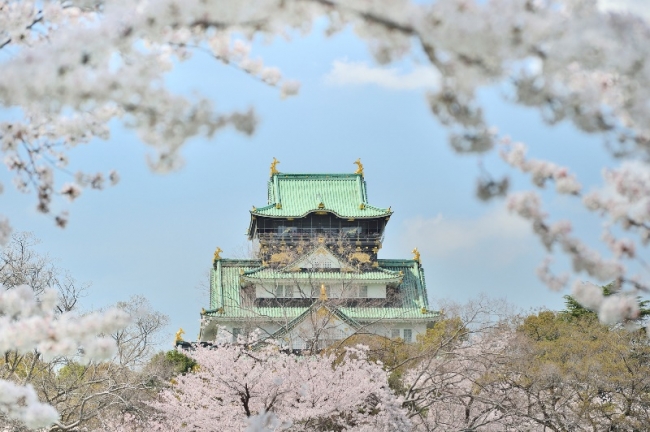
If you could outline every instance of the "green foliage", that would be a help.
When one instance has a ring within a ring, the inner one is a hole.
[[[597,312],[585,308],[570,295],[564,295],[565,303],[565,310],[561,311],[563,318],[569,320],[586,318],[593,319],[597,319]],[[640,318],[644,319],[650,316],[650,300],[643,300],[639,297],[637,297],[640,309]],[[614,282],[602,286],[603,294],[606,297],[615,293]]]
[[[423,336],[419,336],[417,342],[421,350],[428,350],[459,343],[467,340],[469,334],[469,330],[459,317],[442,318],[435,322],[431,328],[427,328],[426,332]]]
[[[610,415],[611,424],[622,425],[629,423],[621,412],[609,412],[608,404],[603,404],[601,397],[612,401],[620,388],[633,389],[638,372],[646,375],[649,371],[645,362],[635,358],[639,353],[648,354],[650,349],[646,341],[636,345],[637,336],[626,330],[601,324],[594,313],[580,313],[572,315],[566,312],[542,311],[534,315],[526,316],[516,331],[522,337],[518,339],[518,347],[505,363],[504,376],[517,387],[537,391],[541,406],[552,407],[554,400],[563,401],[576,417],[585,421],[589,418]],[[574,395],[579,395],[579,404],[574,399]],[[635,344],[638,351],[634,353]]]
[[[164,355],[165,361],[172,365],[174,370],[175,374],[183,374],[189,372],[193,370],[197,367],[197,363],[191,358],[179,351],[175,350],[169,350]]]
[[[507,360],[504,376],[519,389],[529,389],[546,411],[561,402],[580,423],[607,419],[608,429],[595,427],[594,430],[646,430],[641,426],[647,419],[646,413],[631,406],[648,406],[650,384],[650,345],[646,336],[640,331],[633,332],[619,327],[611,327],[600,323],[594,313],[574,308],[575,313],[544,311],[526,317],[517,329],[519,346]]]
[[[520,333],[525,335],[534,342],[551,341],[555,341],[559,339],[561,335],[561,327],[563,320],[562,319],[562,315],[551,311],[543,311],[535,315],[531,315],[525,318],[523,322],[517,330]]]
[[[57,377],[61,380],[67,381],[68,380],[77,380],[81,379],[87,370],[87,366],[82,365],[76,362],[69,362],[58,371]]]

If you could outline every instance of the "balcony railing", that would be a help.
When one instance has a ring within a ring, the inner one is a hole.
[[[288,241],[298,241],[321,237],[334,240],[343,239],[350,241],[373,242],[383,242],[383,234],[380,232],[365,232],[361,230],[353,228],[310,228],[288,227],[284,229],[257,229],[257,235],[261,241],[269,241],[273,240]]]

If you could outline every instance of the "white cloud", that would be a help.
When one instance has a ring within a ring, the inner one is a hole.
[[[417,246],[425,259],[443,260],[459,258],[466,259],[470,257],[482,259],[498,266],[505,266],[519,257],[533,245],[537,246],[537,242],[528,223],[520,218],[509,214],[503,207],[488,212],[475,219],[447,219],[440,215],[434,218],[426,219],[421,217],[405,221],[405,229],[401,240],[404,246],[413,247]]]
[[[439,86],[440,77],[438,72],[431,67],[417,66],[409,72],[404,72],[397,68],[388,68],[374,67],[370,66],[364,62],[349,62],[346,60],[337,60],[333,62],[331,71],[325,77],[326,83],[339,86],[352,85],[365,85],[372,84],[381,87],[393,90],[404,90],[429,89]]]
[[[389,255],[407,257],[410,250],[418,246],[425,269],[428,292],[434,308],[438,304],[435,299],[448,298],[459,301],[474,299],[481,293],[487,293],[490,297],[503,297],[513,304],[524,308],[546,306],[557,309],[562,307],[562,297],[546,289],[536,276],[536,269],[546,253],[527,222],[508,213],[504,207],[497,207],[475,218],[453,219],[439,215],[433,218],[414,218],[403,221],[397,245],[390,248],[401,253],[386,250]]]
[[[650,0],[599,0],[598,5],[601,10],[617,12],[626,12],[637,15],[650,22]]]

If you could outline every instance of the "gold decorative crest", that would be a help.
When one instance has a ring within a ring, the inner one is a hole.
[[[325,301],[323,300],[327,300],[327,295],[326,288],[324,284],[321,284],[320,291],[320,298],[318,299]]]
[[[358,168],[357,169],[355,172],[355,174],[360,174],[362,177],[364,174],[364,170],[363,165],[361,162],[360,158],[359,158],[353,163],[356,164]]]
[[[186,333],[185,332],[181,327],[176,333],[175,338],[175,343],[177,343],[183,341],[182,335]]]
[[[414,253],[413,260],[419,263],[420,261],[420,253],[417,248],[414,248],[412,251],[413,255]]]
[[[279,172],[277,169],[277,164],[279,164],[281,162],[274,157],[270,167],[270,175],[271,177],[276,174],[279,174]]]

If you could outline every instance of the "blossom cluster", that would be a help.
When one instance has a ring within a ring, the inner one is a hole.
[[[597,312],[601,321],[606,324],[613,324],[638,319],[640,314],[640,309],[637,299],[632,295],[628,293],[617,293],[604,297],[602,288],[593,284],[586,282],[580,282],[576,281],[573,285],[572,291],[572,295],[580,304],[589,309]]]
[[[38,400],[38,396],[32,385],[20,386],[10,381],[0,380],[0,411],[9,418],[22,421],[29,428],[34,429],[50,425],[58,420],[59,416],[57,412],[53,407]]]
[[[110,359],[116,352],[115,341],[107,335],[122,329],[129,323],[130,317],[123,311],[116,309],[110,309],[102,313],[94,313],[82,316],[77,316],[70,313],[55,314],[55,308],[58,297],[56,290],[47,289],[37,298],[30,286],[22,285],[6,290],[0,286],[0,352],[16,351],[20,354],[35,352],[46,361],[58,356],[81,356],[81,361],[98,361]],[[0,410],[10,418],[24,422],[28,427],[44,427],[58,420],[58,415],[55,409],[39,402],[33,389],[29,386],[22,387],[0,380]]]
[[[638,161],[626,161],[617,169],[606,169],[602,171],[605,185],[602,189],[593,191],[583,197],[583,201],[586,207],[607,217],[610,223],[617,224],[624,229],[636,233],[639,237],[643,244],[647,245],[650,241],[650,172],[646,163]],[[624,251],[626,245],[620,245],[612,242],[609,237],[605,240],[613,250],[619,249],[621,253],[634,254],[631,250]]]
[[[171,388],[162,392],[159,400],[152,404],[163,416],[147,425],[147,430],[179,430],[185,427],[195,430],[213,430],[215,422],[224,430],[241,431],[285,430],[350,429],[364,431],[410,430],[410,422],[402,405],[402,399],[396,396],[388,386],[387,375],[380,364],[369,361],[364,347],[350,348],[342,360],[333,355],[298,356],[280,351],[279,346],[271,345],[252,351],[248,343],[220,345],[210,349],[198,347],[189,353],[199,364],[196,371],[176,377]],[[121,425],[110,424],[118,430],[136,430],[143,425],[131,418]]]
[[[507,201],[509,210],[531,221],[534,231],[549,250],[557,244],[571,257],[573,268],[576,273],[584,271],[590,276],[601,282],[609,282],[613,280],[623,280],[625,275],[625,268],[619,260],[605,258],[599,253],[572,235],[572,227],[570,222],[565,220],[550,224],[547,220],[548,216],[543,212],[539,195],[533,192],[512,193]],[[551,287],[557,290],[564,287],[557,285],[559,279],[552,279],[548,276],[543,276],[553,282]],[[548,262],[540,268],[540,273],[545,274],[548,270]]]
[[[12,58],[3,62],[3,79],[0,85],[0,105],[19,108],[22,119],[0,122],[0,149],[6,167],[14,173],[14,184],[19,191],[36,193],[38,200],[38,211],[50,213],[52,200],[56,195],[75,200],[85,186],[102,189],[104,174],[79,173],[62,186],[55,183],[55,173],[71,174],[66,171],[69,150],[77,145],[110,138],[109,122],[117,119],[136,131],[142,141],[156,150],[149,162],[152,168],[163,171],[178,168],[181,162],[178,150],[188,138],[202,134],[209,137],[228,125],[243,133],[252,134],[257,120],[253,109],[220,113],[207,98],[190,98],[173,94],[164,87],[164,76],[176,62],[188,60],[194,50],[206,50],[221,62],[235,66],[269,85],[278,87],[282,97],[294,95],[300,90],[298,82],[284,79],[279,69],[263,65],[263,60],[249,57],[250,46],[244,41],[233,37],[233,33],[244,30],[249,19],[259,21],[264,14],[248,17],[247,10],[236,7],[229,13],[221,6],[189,1],[181,10],[171,1],[133,3],[115,0],[102,3],[18,2],[0,1],[0,49],[13,51]],[[57,223],[64,227],[69,216],[63,213],[54,217]],[[111,183],[116,183],[118,175],[110,173]]]
[[[526,159],[526,146],[522,143],[514,143],[508,149],[501,152],[502,158],[509,164],[525,173],[530,173],[533,183],[538,186],[543,187],[548,180],[554,180],[557,193],[578,195],[582,188],[574,175],[570,174],[568,168],[559,166],[553,162],[536,159]]]
[[[474,429],[490,431],[509,430],[536,430],[535,425],[525,419],[513,417],[509,409],[502,409],[508,405],[508,395],[487,385],[493,373],[501,364],[505,353],[512,347],[513,335],[506,327],[497,331],[481,330],[460,345],[453,347],[444,347],[445,355],[440,355],[427,361],[419,363],[405,374],[404,383],[408,391],[406,398],[408,404],[421,410],[423,414],[419,417],[415,430],[430,430],[434,424],[441,430],[469,430]]]

